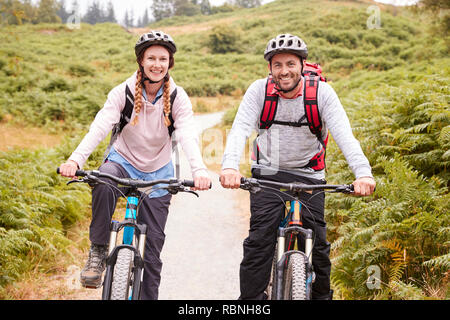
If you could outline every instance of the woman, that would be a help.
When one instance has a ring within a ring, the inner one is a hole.
[[[171,111],[176,135],[189,161],[196,190],[207,190],[211,182],[202,159],[194,129],[192,106],[186,92],[173,81],[168,72],[174,65],[174,55],[176,46],[171,36],[159,31],[152,31],[141,36],[135,47],[136,60],[138,64],[138,70],[127,80],[110,91],[104,107],[99,111],[90,127],[89,131],[79,145],[66,162],[60,166],[61,176],[74,177],[76,170],[81,167],[96,147],[111,131],[114,125],[119,122],[121,113],[125,104],[127,86],[134,96],[134,106],[130,123],[125,126],[113,144],[105,162],[100,166],[99,170],[121,177],[128,177],[146,180],[165,179],[175,176],[171,157],[172,143],[168,128],[173,124],[169,116]],[[148,225],[144,276],[141,295],[142,299],[157,299],[162,264],[160,254],[165,239],[164,228],[166,223],[171,196],[166,190],[158,190],[145,199],[141,205],[138,222]],[[103,185],[96,185],[92,192],[92,219],[90,227],[90,236],[91,246],[88,260],[80,276],[82,284],[89,287],[97,287],[101,285],[101,276],[105,266],[110,222],[119,194],[110,187]],[[171,110],[170,95],[176,88],[177,92]]]

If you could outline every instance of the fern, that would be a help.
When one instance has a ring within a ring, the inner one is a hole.
[[[431,292],[429,282],[419,281],[426,273],[434,282],[433,287],[445,285],[443,270],[449,270],[449,250],[450,200],[448,189],[448,148],[450,144],[450,119],[448,105],[449,88],[442,84],[450,80],[447,72],[444,76],[437,71],[438,75],[428,76],[422,81],[396,87],[384,85],[360,96],[352,94],[352,99],[358,100],[351,104],[358,108],[359,116],[356,125],[362,146],[368,156],[376,175],[377,189],[373,198],[350,202],[348,207],[341,206],[343,201],[332,200],[327,202],[329,222],[332,226],[333,281],[339,286],[339,291],[345,293],[344,298],[391,299],[422,299]],[[382,273],[380,290],[370,290],[365,286],[366,270],[369,265],[378,266]],[[328,171],[330,180],[344,175],[345,165],[340,165]],[[332,159],[341,157],[331,154]],[[330,154],[338,151],[332,148]]]
[[[0,287],[18,278],[26,271],[33,267],[33,259],[38,256],[40,261],[45,261],[51,259],[64,252],[73,243],[65,236],[66,228],[83,217],[90,200],[89,186],[81,186],[70,193],[65,185],[66,180],[57,176],[55,169],[63,160],[62,154],[75,147],[77,140],[72,139],[64,146],[46,151],[42,150],[31,151],[23,150],[18,150],[6,153],[0,153]]]
[[[424,266],[431,268],[431,267],[436,268],[440,268],[444,270],[446,270],[450,269],[450,253],[448,253],[441,256],[428,260],[423,263]]]

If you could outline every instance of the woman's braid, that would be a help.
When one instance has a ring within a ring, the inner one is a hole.
[[[133,120],[132,121],[132,125],[135,126],[138,122],[138,115],[141,109],[142,105],[142,85],[141,81],[142,77],[142,73],[141,70],[138,70],[137,73],[135,88],[134,106],[135,116]]]

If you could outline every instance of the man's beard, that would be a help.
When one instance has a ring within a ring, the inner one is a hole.
[[[277,90],[282,92],[285,93],[291,92],[293,90],[297,87],[301,80],[301,76],[298,77],[298,78],[290,88],[286,89],[282,88],[282,87],[278,78],[274,78],[274,81],[276,85]]]

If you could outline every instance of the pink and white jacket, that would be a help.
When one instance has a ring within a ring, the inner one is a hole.
[[[130,124],[136,114],[133,109],[130,123],[126,125],[113,145],[115,150],[137,169],[143,172],[153,172],[166,165],[171,159],[172,141],[168,133],[168,128],[164,125],[163,102],[162,96],[154,105],[143,98],[143,103],[138,117],[138,123],[134,126]],[[110,133],[114,125],[119,122],[121,113],[125,105],[125,89],[127,84],[133,95],[135,90],[136,71],[131,77],[111,90],[103,107],[97,114],[88,132],[69,159],[75,161],[81,169],[89,156],[103,139]],[[207,172],[201,156],[193,118],[192,105],[188,96],[182,87],[176,86],[175,82],[170,77],[170,88],[171,92],[177,87],[177,94],[172,107],[172,115],[174,122],[176,140],[181,146],[189,162],[193,176],[208,176]]]

